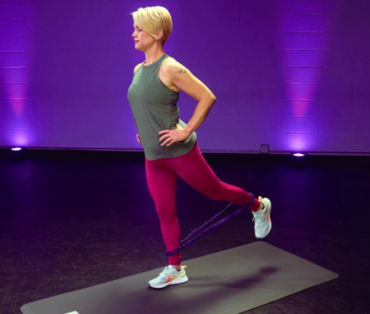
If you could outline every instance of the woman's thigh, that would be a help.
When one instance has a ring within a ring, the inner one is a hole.
[[[197,144],[196,144],[192,151],[185,155],[171,159],[171,166],[184,180],[186,182],[198,191],[214,200],[229,201],[241,205],[247,205],[250,201],[251,195],[241,188],[224,182],[219,179],[204,158]],[[259,207],[258,200],[257,203],[252,206]]]
[[[222,192],[224,188],[224,184],[216,175],[204,158],[196,142],[194,148],[188,153],[182,156],[171,159],[169,159],[169,164],[178,174],[182,179],[194,188],[203,194],[209,197],[214,199]]]
[[[159,215],[164,214],[163,211],[176,211],[176,193],[177,173],[172,169],[161,162],[161,160],[157,160],[151,161],[145,160],[146,174],[149,191],[154,201]]]

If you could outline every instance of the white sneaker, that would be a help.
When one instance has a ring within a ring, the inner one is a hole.
[[[184,283],[188,281],[188,278],[185,271],[186,266],[181,266],[181,270],[177,271],[172,265],[165,267],[163,271],[160,273],[158,277],[148,282],[150,287],[157,289],[160,289],[173,284],[179,284]]]
[[[253,218],[253,219],[255,223],[255,234],[256,238],[263,238],[267,236],[270,231],[272,227],[271,219],[270,214],[271,216],[271,201],[267,198],[262,198],[264,199],[259,198],[259,201],[264,205],[264,209],[262,209],[257,212],[252,212],[254,217]]]

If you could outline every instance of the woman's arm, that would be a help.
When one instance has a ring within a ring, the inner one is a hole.
[[[212,106],[216,102],[216,98],[212,92],[185,67],[173,59],[169,59],[169,61],[164,65],[162,70],[167,83],[169,82],[180,90],[183,91],[198,101],[198,103],[192,116],[184,130],[178,126],[178,129],[172,130],[165,130],[157,133],[164,136],[160,137],[160,142],[165,141],[161,144],[164,145],[169,146],[175,142],[184,140],[201,125],[206,118]]]
[[[137,131],[136,137],[139,144],[142,145],[141,142],[140,136],[138,132]],[[136,73],[139,68],[141,64],[141,63],[137,65],[136,65],[134,69],[134,74]]]

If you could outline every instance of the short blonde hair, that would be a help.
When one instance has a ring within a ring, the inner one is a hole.
[[[172,31],[172,21],[171,16],[169,12],[166,8],[159,6],[152,7],[140,8],[136,11],[132,13],[134,21],[138,27],[142,29],[148,33],[148,34],[157,39],[157,35],[162,28],[163,34],[161,41],[163,45],[166,42]]]

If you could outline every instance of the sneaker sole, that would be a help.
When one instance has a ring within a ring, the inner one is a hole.
[[[264,198],[263,197],[262,202],[267,209],[269,213],[269,227],[267,233],[265,235],[256,237],[256,238],[260,238],[258,239],[264,238],[268,235],[272,228],[271,216],[271,212],[272,208],[271,202],[268,198]]]
[[[187,276],[185,274],[185,276],[175,279],[167,283],[161,285],[155,286],[153,286],[149,284],[150,287],[156,289],[161,289],[167,287],[169,285],[181,284],[187,282],[189,280]]]

